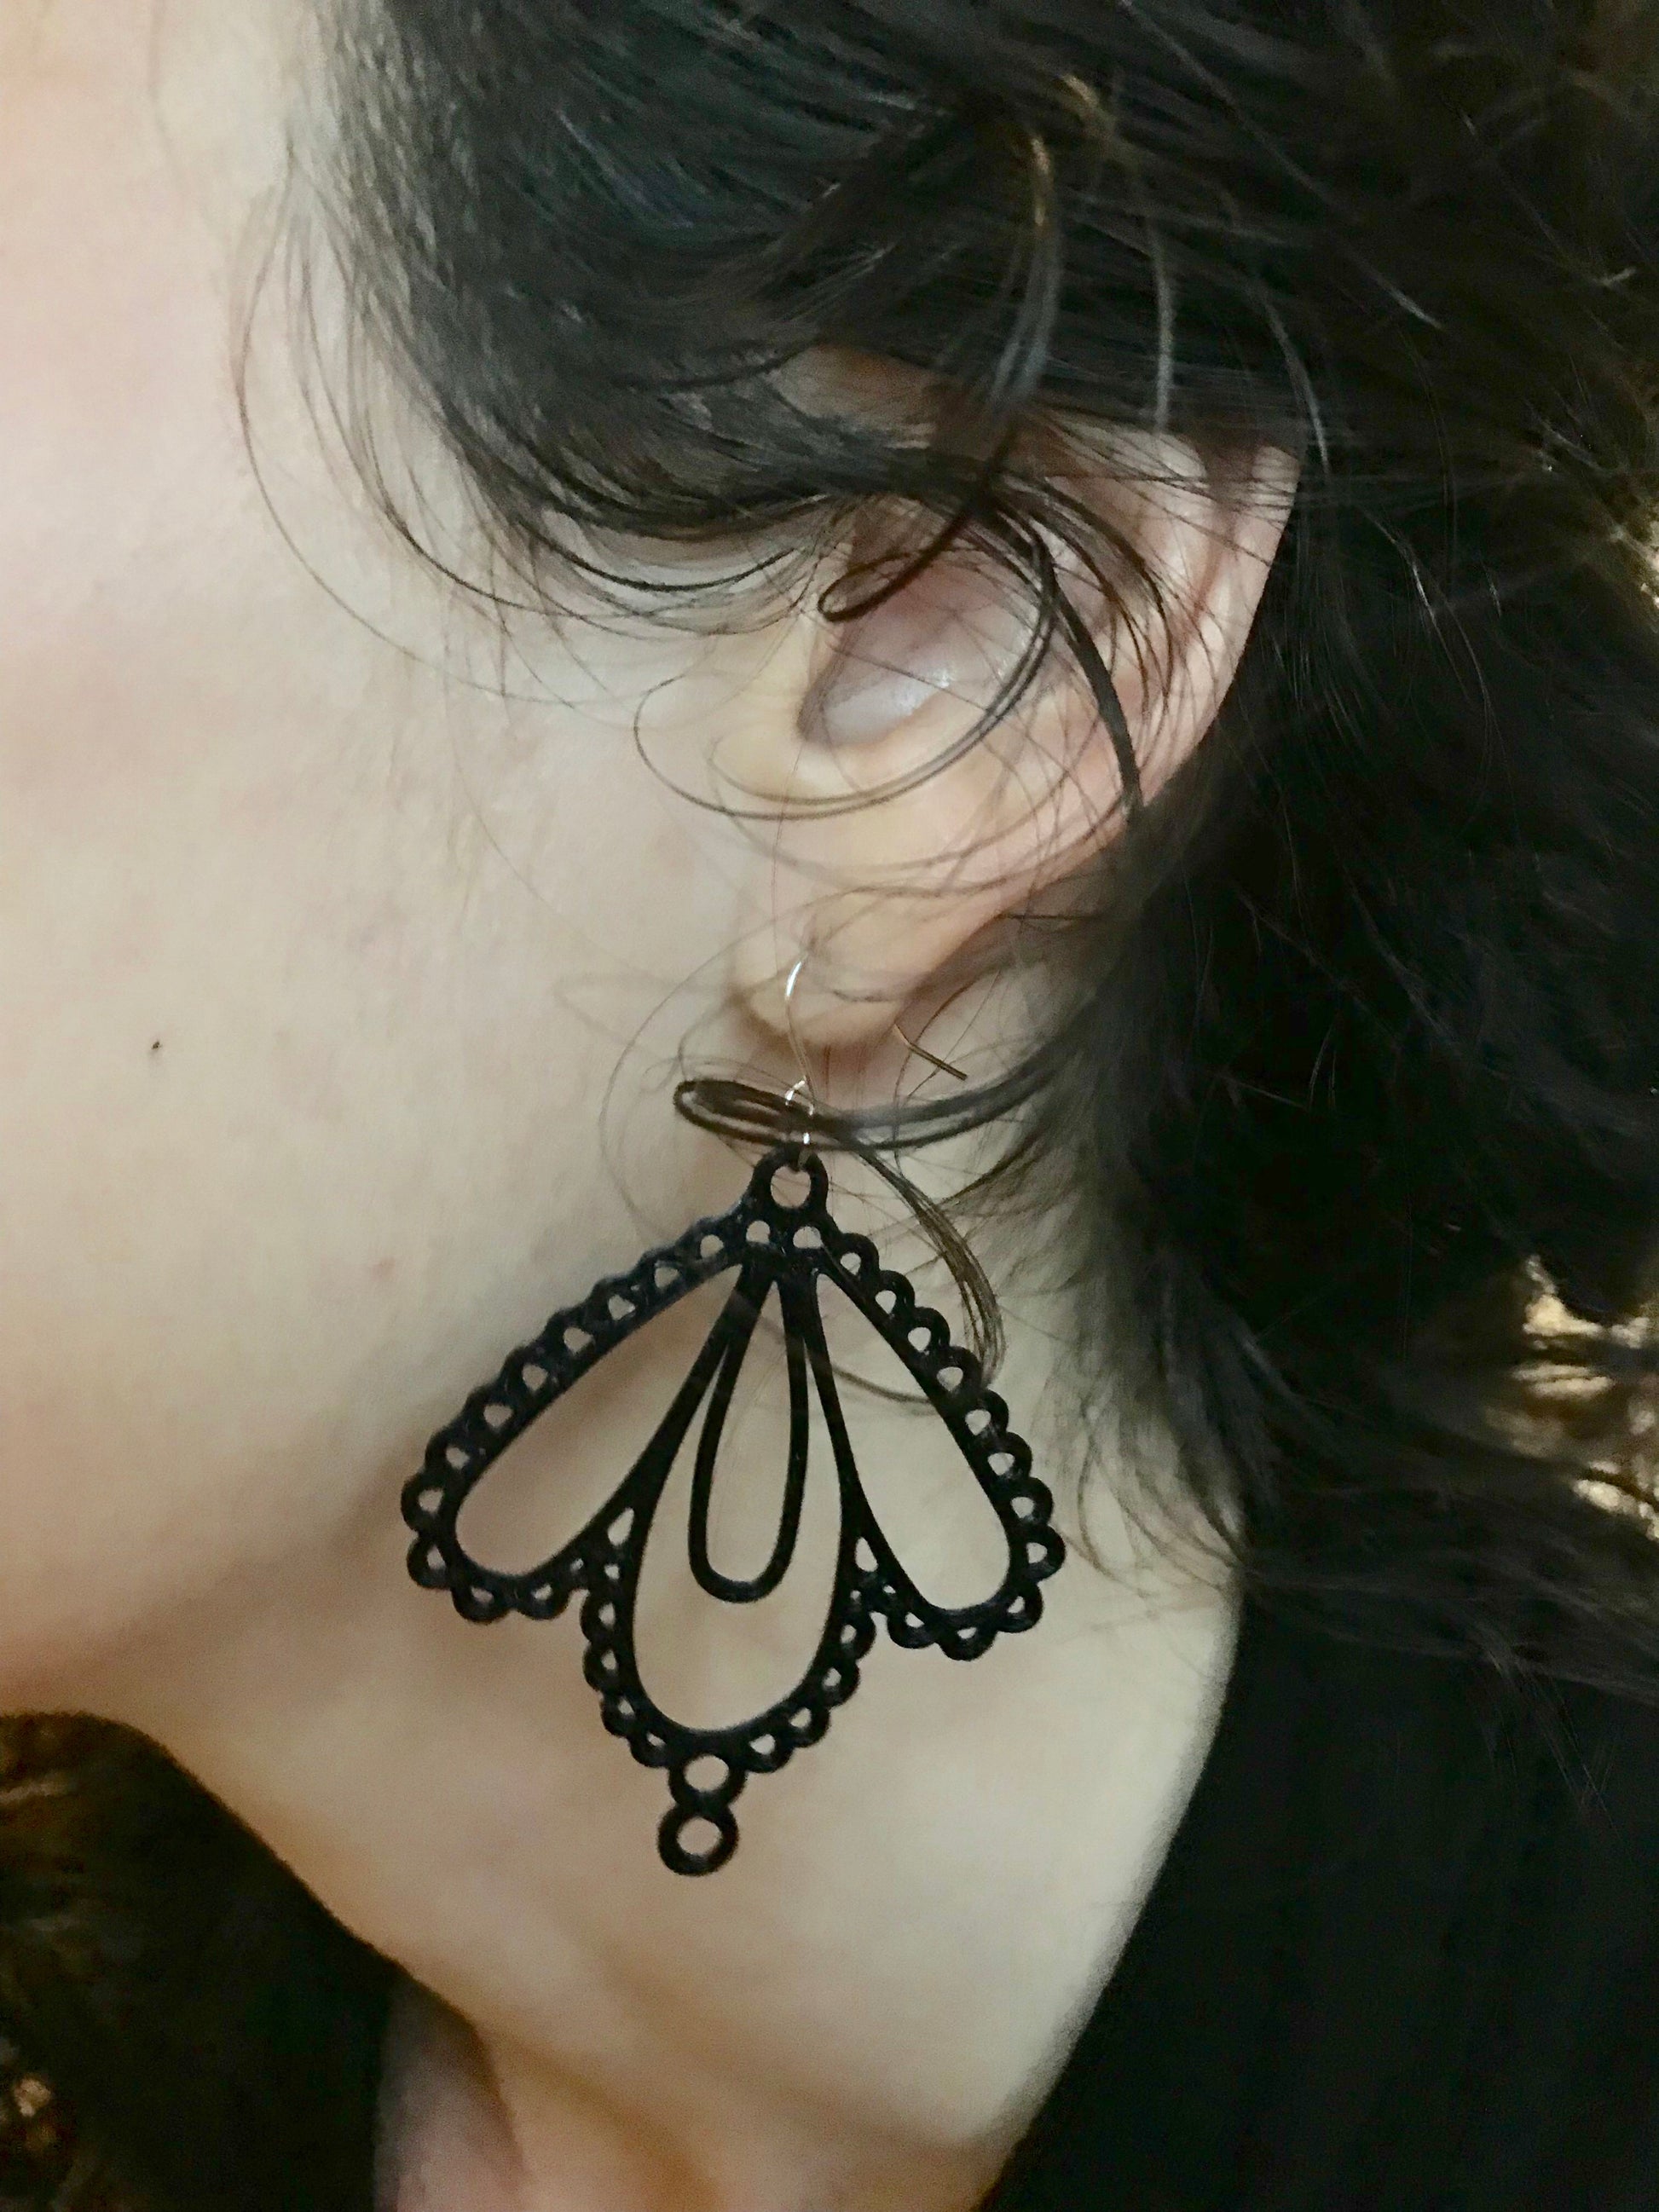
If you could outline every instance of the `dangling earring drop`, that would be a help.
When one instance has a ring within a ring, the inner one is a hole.
[[[1031,1472],[1031,1454],[973,1353],[953,1342],[944,1317],[921,1303],[904,1275],[882,1268],[876,1245],[833,1220],[817,1103],[797,1038],[800,1077],[782,1096],[738,1083],[723,1085],[745,1133],[776,1133],[730,1211],[701,1221],[553,1316],[434,1437],[403,1496],[411,1577],[424,1588],[447,1592],[463,1618],[485,1624],[513,1613],[550,1620],[580,1591],[585,1677],[599,1695],[603,1722],[644,1765],[665,1770],[672,1802],[659,1826],[659,1853],[673,1872],[709,1874],[726,1863],[739,1841],[732,1806],[750,1775],[773,1772],[825,1734],[833,1709],[853,1695],[880,1621],[902,1648],[935,1646],[958,1661],[980,1657],[1000,1634],[1030,1629],[1042,1614],[1041,1585],[1065,1559],[1048,1490]],[[646,1545],[676,1459],[698,1419],[686,1541],[690,1571],[705,1593],[732,1605],[754,1604],[780,1587],[793,1559],[811,1470],[811,1396],[817,1395],[838,1493],[840,1527],[831,1593],[814,1656],[793,1691],[744,1722],[712,1729],[687,1727],[662,1711],[641,1681],[635,1641],[635,1609]],[[573,1539],[528,1571],[502,1572],[472,1558],[457,1533],[460,1510],[490,1468],[532,1422],[611,1352],[699,1286],[730,1273],[735,1279],[723,1307],[656,1431],[606,1502]],[[898,1359],[947,1429],[1003,1530],[1007,1563],[997,1589],[981,1602],[951,1608],[932,1604],[906,1573],[867,1499],[825,1334],[820,1297],[827,1285],[858,1311]],[[777,1295],[788,1393],[787,1455],[778,1530],[766,1565],[746,1579],[720,1573],[709,1558],[708,1522],[716,1459],[740,1371],[767,1297]],[[690,1118],[716,1127],[690,1083],[675,1102]],[[798,960],[785,989],[786,1012],[794,1038],[793,993],[805,963]]]

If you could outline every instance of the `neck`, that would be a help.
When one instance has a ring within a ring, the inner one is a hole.
[[[193,1609],[189,1625],[130,1648],[94,1705],[155,1735],[269,1841],[342,1919],[410,1975],[389,2056],[385,2163],[394,2212],[956,2212],[977,2202],[1051,2083],[1074,2031],[1119,1954],[1206,1747],[1231,1647],[1231,1596],[1131,1539],[1105,1469],[1091,1476],[1089,1536],[1098,1566],[1077,1550],[1046,1591],[1043,1623],[964,1667],[878,1641],[825,1741],[744,1795],[743,1845],[720,1874],[693,1880],[666,1872],[654,1849],[663,1783],[605,1733],[580,1674],[574,1623],[469,1626],[403,1577],[396,1505],[403,1457],[380,1492],[308,1553]],[[664,1595],[641,1642],[649,1679],[673,1682],[693,1705],[738,1676],[706,1665],[685,1607]],[[909,1410],[874,1397],[858,1413],[869,1462],[916,1470],[917,1427]],[[1045,1338],[1017,1327],[1003,1388],[1021,1406],[1054,1400]],[[971,1541],[952,1535],[929,1559],[930,1591],[972,1568]]]

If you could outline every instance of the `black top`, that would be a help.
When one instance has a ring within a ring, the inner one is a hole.
[[[1000,2212],[1533,2212],[1543,2207],[1659,2208],[1659,1713],[1606,1695],[1565,1688],[1545,1705],[1504,1691],[1488,1669],[1353,1647],[1249,1612],[1209,1759],[1122,1960],[1033,2130],[988,2203]]]

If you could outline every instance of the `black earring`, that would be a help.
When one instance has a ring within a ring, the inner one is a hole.
[[[832,1710],[852,1696],[880,1620],[901,1647],[935,1646],[958,1661],[980,1657],[1000,1633],[1029,1630],[1042,1614],[1041,1585],[1065,1559],[1048,1489],[1031,1474],[1031,1454],[971,1352],[952,1342],[945,1318],[921,1303],[903,1275],[883,1269],[873,1243],[840,1229],[828,1211],[829,1173],[808,1138],[769,1149],[731,1211],[702,1221],[551,1318],[429,1443],[422,1468],[403,1491],[403,1516],[414,1533],[409,1571],[422,1587],[447,1591],[465,1619],[488,1624],[512,1613],[551,1620],[581,1590],[586,1679],[599,1693],[604,1723],[644,1765],[665,1770],[672,1802],[658,1830],[663,1863],[682,1875],[709,1874],[727,1863],[739,1839],[732,1804],[751,1774],[772,1772],[825,1734]],[[701,1413],[690,1492],[688,1547],[690,1571],[703,1590],[733,1605],[756,1602],[779,1587],[793,1558],[808,1476],[811,1391],[817,1395],[839,1489],[840,1534],[828,1613],[811,1661],[793,1692],[744,1722],[708,1730],[681,1725],[654,1704],[641,1681],[634,1642],[635,1607],[645,1547],[677,1455]],[[472,1559],[457,1534],[459,1511],[489,1468],[527,1427],[611,1351],[697,1287],[732,1272],[733,1288],[658,1430],[611,1496],[577,1535],[532,1570],[503,1573]],[[906,1574],[866,1499],[825,1337],[819,1297],[825,1283],[842,1294],[896,1356],[945,1425],[1004,1530],[1008,1558],[1000,1585],[988,1600],[953,1609],[932,1604]],[[787,1461],[778,1533],[768,1564],[748,1580],[721,1574],[708,1556],[708,1516],[715,1462],[739,1372],[766,1298],[777,1293],[789,1396]]]

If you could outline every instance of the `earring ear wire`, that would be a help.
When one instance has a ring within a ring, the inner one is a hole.
[[[787,1030],[799,1073],[785,1094],[786,1103],[793,1104],[804,1092],[809,1114],[817,1114],[820,1105],[798,1027],[794,1006],[794,994],[811,956],[804,951],[793,963],[785,981],[783,997]],[[902,1020],[896,1018],[891,1026],[909,1053],[925,1061],[936,1071],[963,1085],[969,1080],[967,1072],[936,1054],[907,1030]]]
[[[938,1055],[908,1033],[901,1021],[896,1018],[893,1026],[896,1035],[912,1054],[927,1062],[938,1072],[964,1084],[969,1080],[967,1073],[951,1062]]]
[[[783,1096],[786,1109],[793,1108],[804,1094],[805,1110],[809,1122],[817,1115],[819,1103],[796,1022],[793,1002],[795,990],[811,955],[802,952],[791,967],[784,988],[784,1007],[786,1025],[799,1073]],[[810,1142],[810,1133],[803,1140]]]

